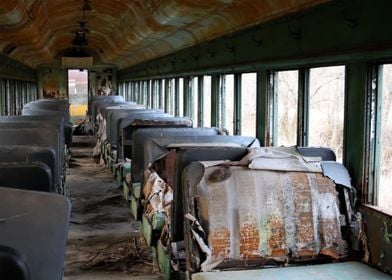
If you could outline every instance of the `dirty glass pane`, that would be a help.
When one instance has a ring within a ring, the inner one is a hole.
[[[179,78],[179,105],[178,103],[179,109],[179,116],[184,116],[184,97],[183,99],[184,93],[184,80],[183,78]]]
[[[241,75],[241,99],[242,97],[241,104],[241,135],[246,136],[256,136],[256,106],[257,100],[256,96],[257,84],[257,73],[245,73]]]
[[[84,117],[86,113],[88,100],[88,70],[70,69],[72,70],[68,70],[68,90],[70,106],[70,111],[71,119],[72,123],[77,124],[79,121],[79,119]]]
[[[166,81],[167,80],[163,79],[161,81],[160,101],[159,108],[163,110],[164,111],[166,110],[165,105],[166,86],[165,85]]]
[[[309,146],[320,146],[332,148],[336,155],[338,162],[342,162],[343,150],[344,107],[345,70],[345,66],[335,66],[331,67],[323,67],[310,69],[309,86],[309,131],[308,142]]]
[[[174,95],[174,88],[175,90],[174,84],[175,80],[173,79],[168,79],[167,81],[168,85],[167,90],[168,88],[168,92],[166,94],[169,96],[166,98],[168,102],[167,103],[165,106],[165,112],[166,112],[174,116],[175,112],[174,110],[175,104],[174,105],[175,100]]]
[[[222,122],[221,126],[227,129],[230,135],[233,135],[234,129],[233,125],[234,109],[234,77],[235,76],[233,74],[225,75],[222,77],[222,89],[221,87],[223,100],[222,105]]]
[[[5,115],[6,109],[6,100],[5,96],[6,96],[5,88],[5,84],[3,79],[0,79],[0,111],[0,115]]]
[[[192,80],[192,87],[193,95],[192,93],[193,100],[192,98],[193,114],[193,127],[197,127],[198,125],[198,117],[199,113],[198,100],[198,77],[193,77]]]
[[[382,86],[381,109],[380,115],[381,113],[380,146],[380,175],[378,187],[378,206],[385,208],[392,209],[392,64],[383,65],[382,80]]]
[[[297,125],[298,103],[298,71],[293,70],[291,71],[280,71],[276,73],[277,83],[274,87],[276,101],[274,110],[276,122],[274,141],[274,146],[293,146],[297,144]]]
[[[204,94],[203,99],[203,126],[208,127],[212,126],[211,125],[211,76],[204,76],[203,87],[204,85],[203,94]]]

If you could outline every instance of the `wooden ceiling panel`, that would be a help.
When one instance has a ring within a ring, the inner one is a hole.
[[[87,51],[98,57],[98,61],[113,64],[120,68],[131,66],[141,62],[162,56],[192,45],[206,41],[270,19],[280,17],[330,0],[83,0],[26,0],[22,1],[6,0],[0,0],[0,52],[13,43],[16,47],[8,56],[34,67],[42,64],[55,63],[59,61],[59,55],[73,47],[71,41],[76,37],[75,32],[81,29],[79,21],[87,21],[85,36],[88,40]],[[92,10],[83,11],[85,1],[90,2]]]

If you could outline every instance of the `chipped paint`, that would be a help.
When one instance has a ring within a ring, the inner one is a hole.
[[[210,166],[205,168],[205,174],[199,185],[199,191],[200,201],[207,200],[207,205],[199,203],[199,212],[208,213],[208,217],[204,217],[202,223],[208,225],[208,243],[211,249],[211,262],[223,258],[227,261],[240,260],[271,260],[283,262],[314,258],[321,255],[328,256],[335,259],[341,258],[345,251],[346,245],[341,235],[337,195],[334,182],[320,173],[294,172],[282,172],[262,170],[251,170],[245,167]]]
[[[391,243],[392,241],[391,242],[392,238],[392,230],[391,233],[389,233],[388,228],[387,222],[385,220],[384,222],[384,238],[387,243]]]

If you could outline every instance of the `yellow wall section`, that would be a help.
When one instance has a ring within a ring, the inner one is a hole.
[[[82,116],[86,115],[87,107],[87,105],[71,104],[70,107],[70,113],[71,117],[74,116]]]

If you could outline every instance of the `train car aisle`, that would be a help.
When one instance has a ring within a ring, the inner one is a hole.
[[[150,251],[144,244],[139,229],[139,223],[133,220],[113,177],[107,167],[98,166],[92,159],[92,148],[94,144],[94,137],[78,136],[74,138],[74,145],[72,149],[72,160],[67,172],[67,183],[68,195],[72,202],[72,210],[66,255],[64,279],[69,280],[77,279],[83,280],[96,279],[138,279],[142,280],[161,279],[154,267]]]

